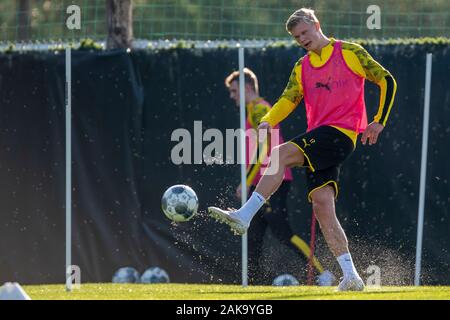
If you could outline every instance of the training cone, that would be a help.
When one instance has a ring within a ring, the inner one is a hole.
[[[18,283],[6,283],[1,287],[0,288],[0,300],[31,300],[31,299]]]

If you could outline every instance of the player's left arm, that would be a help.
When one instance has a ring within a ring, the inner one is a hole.
[[[370,146],[371,145],[376,143],[379,135],[383,130],[386,125],[391,109],[393,105],[396,92],[397,85],[395,80],[391,73],[375,60],[362,46],[352,43],[347,43],[343,47],[356,56],[358,65],[354,67],[355,71],[356,71],[368,80],[378,85],[380,92],[378,111],[374,117],[372,122],[368,125],[361,138],[362,143],[365,145],[368,140]]]

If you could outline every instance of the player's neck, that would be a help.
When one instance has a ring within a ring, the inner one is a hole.
[[[316,50],[312,50],[319,56],[321,56],[322,49],[327,46],[330,42],[331,40],[324,35],[323,35],[320,40],[318,46]]]

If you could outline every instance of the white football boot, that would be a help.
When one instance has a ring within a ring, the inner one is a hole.
[[[241,235],[245,234],[249,226],[246,222],[245,222],[233,211],[228,211],[215,207],[208,207],[208,212],[212,218],[222,223],[222,222],[228,225],[231,229],[235,235]]]
[[[344,277],[342,281],[339,284],[337,290],[340,291],[363,291],[364,289],[364,283],[362,279],[357,275],[353,275],[355,276]]]

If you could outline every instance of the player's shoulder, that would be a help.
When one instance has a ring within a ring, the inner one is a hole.
[[[340,40],[342,48],[342,50],[350,51],[350,52],[354,53],[358,57],[366,55],[367,53],[366,49],[361,45],[355,42],[346,41],[344,40]]]
[[[295,67],[297,67],[301,66],[303,61],[308,55],[306,54],[304,55],[298,59],[298,60],[295,65]]]
[[[293,68],[293,72],[296,74],[299,73],[302,67],[302,63],[305,58],[307,55],[306,53],[305,55],[299,58],[295,64]]]
[[[250,123],[255,126],[256,125],[257,126],[260,122],[262,118],[263,117],[268,113],[271,107],[270,103],[265,100],[261,98],[252,106],[254,107],[249,110]]]
[[[254,105],[254,110],[265,110],[270,109],[271,105],[271,104],[262,98]]]

